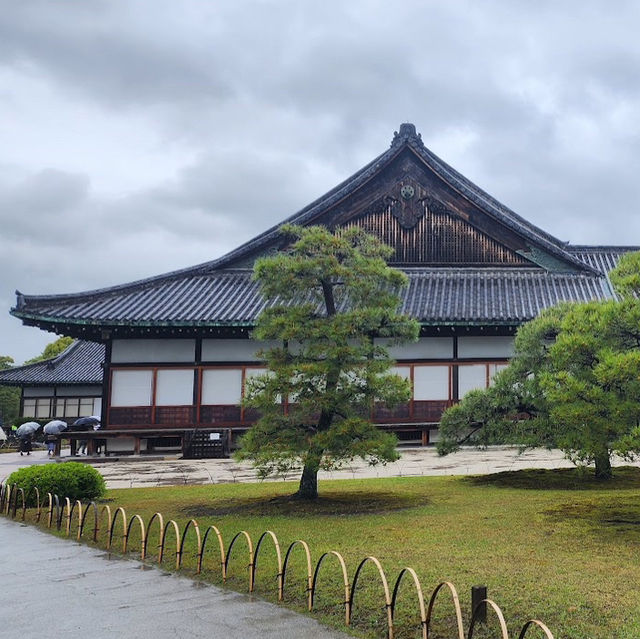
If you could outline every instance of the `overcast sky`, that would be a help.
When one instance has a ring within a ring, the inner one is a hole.
[[[41,0],[4,1],[0,13],[0,353],[20,362],[38,353],[57,336],[24,326],[9,314],[16,288],[27,294],[68,293],[116,284],[207,261],[224,253],[303,207],[387,149],[400,122],[413,121],[429,149],[518,213],[560,239],[574,243],[640,245],[640,2],[465,1],[283,0],[245,2],[241,0]]]

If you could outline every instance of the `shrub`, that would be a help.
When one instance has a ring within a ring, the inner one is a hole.
[[[25,467],[11,474],[6,481],[8,485],[15,484],[24,490],[27,497],[27,505],[32,506],[36,505],[35,493],[31,490],[37,486],[42,500],[48,492],[59,495],[60,500],[67,496],[71,500],[89,500],[98,498],[104,495],[106,491],[106,487],[104,479],[97,470],[88,465],[75,462],[68,462],[60,464],[37,465]]]

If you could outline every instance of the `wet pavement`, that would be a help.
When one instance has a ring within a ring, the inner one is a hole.
[[[346,639],[347,635],[326,628],[311,618],[249,596],[207,585],[130,560],[111,558],[103,551],[52,536],[32,527],[0,517],[0,581],[5,598],[11,603],[3,617],[0,636],[10,639],[33,639],[54,638],[77,639],[148,638],[159,639],[223,637],[227,639]]]
[[[435,449],[429,447],[401,448],[401,459],[397,462],[383,466],[370,466],[362,462],[349,464],[340,470],[320,473],[320,479],[338,479],[415,476],[485,474],[529,468],[561,468],[574,466],[557,450],[534,449],[519,455],[517,448],[496,446],[483,450],[468,448],[444,457],[439,457]],[[103,458],[91,460],[84,457],[75,459],[91,463],[104,475],[108,488],[148,487],[174,485],[252,482],[260,481],[250,464],[227,459],[182,460],[175,456],[149,459],[144,456],[132,456],[115,461]],[[24,465],[54,463],[44,450],[35,450],[31,456],[20,457],[19,453],[0,453],[0,480]],[[270,478],[277,481],[297,481],[299,473]],[[629,462],[614,459],[614,465],[629,464]]]
[[[339,470],[328,472],[321,471],[319,479],[342,479],[386,477],[482,474],[529,468],[559,468],[572,466],[561,451],[540,449],[531,450],[521,454],[514,447],[491,447],[485,450],[468,448],[444,457],[439,457],[433,447],[401,448],[401,459],[397,462],[383,466],[370,466],[363,462],[354,462]],[[148,487],[174,485],[252,482],[260,481],[250,464],[227,459],[182,460],[175,456],[149,459],[143,456],[131,456],[114,462],[105,457],[92,460],[82,457],[73,458],[91,463],[102,473],[109,488]],[[14,471],[23,465],[54,463],[44,450],[36,450],[28,457],[13,453],[0,454],[0,481]],[[277,481],[297,481],[299,473],[270,478]]]

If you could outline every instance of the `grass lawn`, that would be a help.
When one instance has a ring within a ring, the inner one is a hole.
[[[640,469],[622,468],[611,483],[597,482],[579,470],[523,471],[476,477],[435,477],[321,481],[319,501],[309,504],[284,498],[296,489],[293,483],[237,484],[113,490],[106,496],[112,508],[123,505],[129,517],[136,512],[147,521],[156,510],[183,525],[194,517],[203,531],[212,523],[222,531],[226,546],[237,531],[247,530],[255,541],[267,528],[277,534],[284,552],[293,539],[307,540],[315,563],[323,552],[336,549],[345,557],[351,579],[359,561],[369,554],[379,558],[392,586],[401,567],[410,566],[419,574],[426,600],[439,581],[451,580],[458,589],[466,622],[470,613],[470,586],[483,583],[503,611],[512,637],[527,619],[534,617],[544,621],[558,639],[637,639],[640,635]],[[385,613],[379,580],[370,564],[364,572],[364,588],[355,605],[353,633],[363,636],[385,636]],[[318,605],[321,620],[340,627],[344,617],[338,567],[332,564],[321,578]],[[397,637],[420,637],[415,596],[408,579],[403,588]],[[256,593],[268,599],[275,598],[275,556],[269,543],[267,552],[259,557]],[[286,605],[303,609],[305,600],[302,552],[287,582]],[[241,591],[247,588],[247,549],[239,541],[230,564],[230,586]],[[436,637],[452,637],[452,608],[444,592],[437,610]],[[208,544],[203,579],[219,582],[219,566],[214,544]],[[473,637],[500,637],[490,614],[488,630]],[[175,547],[171,541],[164,566],[170,568]],[[185,557],[186,573],[195,562],[191,548]],[[151,535],[150,554],[156,549],[157,531]],[[526,638],[543,637],[540,631],[531,631]],[[130,544],[137,548],[134,532]]]

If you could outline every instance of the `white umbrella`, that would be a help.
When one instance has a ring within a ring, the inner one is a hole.
[[[27,422],[21,425],[16,431],[16,435],[20,438],[29,436],[36,432],[41,426],[38,422],[32,422]]]
[[[56,435],[67,429],[68,425],[67,423],[61,420],[53,420],[49,422],[44,426],[44,432],[47,434]]]

